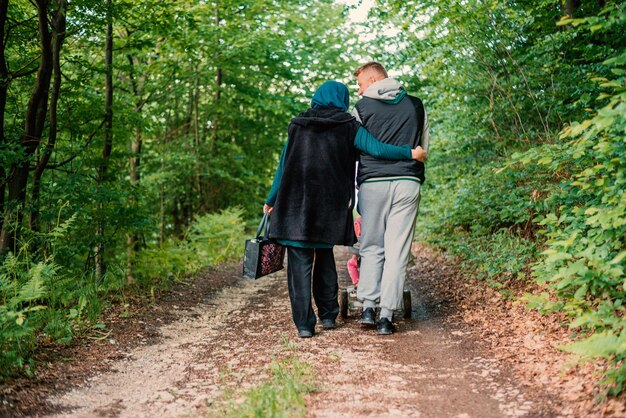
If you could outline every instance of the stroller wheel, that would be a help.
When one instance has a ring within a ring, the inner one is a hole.
[[[412,310],[411,293],[409,290],[404,290],[403,293],[403,308],[404,318],[407,319],[411,318],[412,314]]]
[[[346,319],[348,316],[348,293],[346,289],[341,289],[339,296],[340,315],[342,319]]]

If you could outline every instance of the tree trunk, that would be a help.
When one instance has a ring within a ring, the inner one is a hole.
[[[195,146],[198,148],[200,144],[199,117],[198,109],[199,107],[199,97],[200,93],[199,84],[199,77],[195,77],[194,90],[193,104],[194,120],[194,138]]]
[[[137,206],[137,199],[136,195],[140,182],[140,162],[142,143],[142,135],[141,128],[137,128],[136,134],[134,139],[131,143],[131,155],[129,159],[130,179],[131,188],[133,189],[131,194],[132,204]],[[127,236],[127,263],[126,278],[128,284],[133,284],[135,281],[133,274],[133,265],[134,255],[138,250],[140,238],[138,232],[133,232]]]
[[[60,63],[60,51],[65,37],[66,17],[66,7],[65,0],[57,0],[57,9],[53,18],[52,47],[52,51],[53,85],[50,97],[49,114],[49,131],[48,142],[35,169],[33,177],[33,187],[31,197],[32,210],[30,214],[30,218],[29,223],[31,230],[39,231],[39,200],[42,175],[49,161],[56,143],[57,135],[57,112],[60,88],[62,81]]]
[[[131,143],[131,153],[129,159],[129,173],[131,188],[131,201],[134,207],[138,204],[137,197],[138,188],[140,183],[140,170],[142,143],[142,129],[140,125],[135,128],[135,136]],[[130,78],[132,90],[135,96],[135,111],[140,119],[142,111],[145,102],[143,98],[143,88],[145,81],[145,76],[141,75],[138,79],[135,70],[136,64],[135,60],[131,55],[126,55],[130,65]],[[138,251],[138,245],[140,241],[140,236],[136,231],[127,236],[127,261],[126,278],[128,284],[133,284],[135,281],[133,274],[133,262],[136,250]]]
[[[185,118],[183,124],[183,132],[184,136],[190,135],[191,131],[193,116],[193,104],[194,100],[193,93],[193,89],[189,89],[187,108]]]
[[[565,14],[570,18],[574,18],[576,10],[580,7],[580,0],[565,0],[565,2],[563,6]]]
[[[5,38],[5,31],[8,9],[8,0],[0,0],[0,146],[2,146],[6,141],[4,133],[4,125],[6,104],[7,100],[8,84],[8,69],[5,54],[5,47],[6,43]],[[4,206],[6,186],[6,182],[5,180],[6,174],[3,166],[0,166],[0,231],[2,230],[4,215]]]
[[[162,246],[165,240],[165,210],[164,191],[164,187],[162,183],[160,186],[160,225],[159,242],[160,246]]]
[[[135,187],[139,186],[140,182],[140,169],[142,146],[142,133],[141,128],[137,128],[134,140],[131,143],[131,155],[129,159],[130,181],[131,186]]]
[[[221,86],[223,82],[223,72],[221,67],[218,67],[216,71],[216,85],[215,100],[218,104],[221,99]]]
[[[182,208],[181,208],[183,224],[185,228],[188,228],[191,223],[193,217],[194,209],[191,200],[191,195],[194,193],[190,184],[189,191],[183,199]]]
[[[174,236],[178,237],[182,237],[183,233],[183,217],[181,208],[183,206],[181,202],[179,196],[174,203],[172,211],[173,227],[173,232]]]
[[[0,252],[15,249],[15,238],[20,235],[20,229],[23,217],[23,210],[26,200],[26,189],[28,182],[30,168],[29,163],[30,158],[36,151],[39,146],[46,119],[49,92],[52,69],[52,57],[51,36],[48,24],[48,0],[37,0],[35,3],[38,10],[38,21],[41,51],[39,67],[37,73],[35,85],[26,110],[24,131],[20,139],[20,145],[24,153],[24,158],[12,166],[11,172],[8,182],[8,199],[5,204],[2,229],[0,233]]]
[[[215,118],[215,122],[213,127],[212,144],[214,144],[218,139],[218,133],[221,122],[220,117],[220,112],[219,105],[221,98],[221,87],[223,80],[223,75],[221,66],[219,66],[220,59],[219,52],[215,54],[216,56],[215,62],[219,64],[216,70],[216,76],[215,83],[216,81],[215,101],[217,113]],[[220,18],[219,7],[216,3],[215,14],[215,22],[216,28],[219,28]],[[217,40],[216,38],[216,49],[219,51],[220,42],[219,35]]]
[[[113,65],[113,33],[112,0],[107,0],[107,23],[105,47],[105,118],[104,141],[101,161],[98,174],[97,183],[98,187],[103,187],[107,180],[107,172],[109,159],[112,151],[112,132],[113,116],[112,112],[113,92],[112,67]],[[95,266],[96,279],[101,280],[106,272],[106,266],[104,257],[105,243],[104,203],[100,202],[99,207],[100,217],[97,222],[96,235]]]
[[[203,161],[201,161],[201,145],[199,123],[199,98],[200,94],[199,81],[199,76],[195,78],[194,92],[193,108],[194,114],[194,126],[195,162],[195,171],[194,176],[196,192],[193,194],[196,196],[195,201],[197,209],[202,206],[203,196],[203,189],[201,173],[202,171]]]

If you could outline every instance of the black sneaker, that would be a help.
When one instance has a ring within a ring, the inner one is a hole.
[[[336,321],[332,319],[322,319],[321,321],[321,325],[323,329],[335,329],[336,327]]]
[[[377,334],[382,335],[388,335],[392,334],[395,330],[395,328],[392,322],[387,318],[383,317],[377,322]]]
[[[367,308],[362,311],[360,320],[360,324],[365,325],[372,326],[376,325],[376,319],[375,321],[376,314],[374,308]]]
[[[304,329],[300,329],[299,331],[298,329],[298,336],[301,338],[309,338],[313,337],[314,333],[313,331],[308,330]]]

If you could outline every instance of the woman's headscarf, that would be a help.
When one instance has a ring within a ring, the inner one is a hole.
[[[330,106],[338,108],[344,111],[347,111],[349,104],[349,92],[347,87],[342,83],[334,81],[326,81],[316,91],[311,102],[311,107],[316,108],[323,106]]]

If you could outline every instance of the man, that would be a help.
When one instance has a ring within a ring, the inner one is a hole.
[[[361,260],[360,279],[357,291],[357,298],[364,303],[360,323],[367,326],[376,325],[378,335],[387,335],[394,332],[393,313],[400,306],[419,202],[420,187],[424,180],[424,164],[429,143],[428,122],[421,100],[408,95],[398,81],[389,77],[384,67],[376,62],[368,62],[355,72],[361,97],[352,114],[381,142],[401,146],[409,144],[411,148],[421,144],[423,155],[416,161],[385,161],[361,154],[357,178],[359,186],[359,208],[362,218],[360,249]],[[377,322],[374,310],[379,299],[380,315]]]

